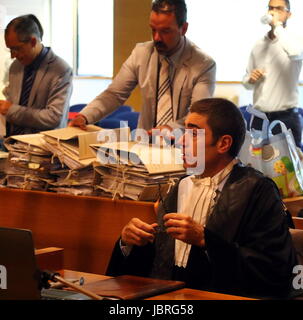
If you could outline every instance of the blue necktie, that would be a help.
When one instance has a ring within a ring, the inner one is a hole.
[[[32,69],[27,69],[29,70],[25,70],[23,83],[21,96],[20,99],[20,105],[23,106],[27,106],[28,104],[30,93],[31,92],[35,76],[35,71]]]

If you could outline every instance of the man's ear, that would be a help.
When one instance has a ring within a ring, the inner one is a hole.
[[[181,28],[182,28],[182,35],[183,37],[186,33],[188,29],[188,24],[186,21]]]
[[[229,135],[222,135],[217,142],[217,151],[222,154],[227,153],[230,149],[232,145],[233,141],[232,137]]]
[[[34,48],[36,46],[37,42],[37,41],[36,37],[31,37],[30,42],[32,47]]]

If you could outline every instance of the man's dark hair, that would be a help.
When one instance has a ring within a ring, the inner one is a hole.
[[[42,41],[43,35],[43,29],[41,25],[41,24],[36,16],[32,14],[27,14],[29,15],[23,15],[16,18],[11,21],[10,21],[5,30],[6,35],[9,30],[13,30],[18,36],[19,41],[23,42],[27,42],[29,41],[31,37],[35,37],[41,41]]]
[[[152,11],[159,13],[171,13],[171,12],[175,13],[177,23],[179,27],[180,27],[184,26],[182,25],[187,22],[187,8],[186,4],[184,0],[153,0],[152,5]]]
[[[232,145],[228,153],[233,157],[237,156],[244,141],[245,137],[246,128],[245,124],[244,119],[240,110],[235,104],[228,100],[220,98],[209,98],[207,99],[203,99],[196,102],[190,107],[190,112],[199,114],[207,116],[207,123],[211,130],[213,135],[214,139],[213,143],[216,143],[221,136],[226,135],[230,135],[233,140]]]

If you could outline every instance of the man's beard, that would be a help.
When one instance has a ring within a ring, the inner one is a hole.
[[[166,45],[163,42],[159,41],[154,41],[154,45],[157,50],[160,54],[165,53],[166,53],[168,49]]]

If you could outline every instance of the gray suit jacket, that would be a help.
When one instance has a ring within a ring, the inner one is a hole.
[[[24,71],[24,67],[16,59],[12,64],[9,73],[9,85],[4,91],[7,99],[13,103],[7,114],[7,120],[12,126],[16,125],[24,127],[23,134],[34,133],[43,130],[47,130],[66,126],[68,117],[69,102],[72,91],[72,70],[68,64],[58,56],[50,49],[45,58],[42,62],[37,72],[32,89],[30,94],[28,106],[23,106],[19,105]]]
[[[123,65],[110,86],[83,109],[81,113],[86,117],[89,123],[94,123],[113,111],[125,102],[130,95],[133,89],[138,85],[140,88],[143,101],[139,120],[138,127],[148,130],[155,126],[157,84],[158,62],[158,53],[154,46],[152,41],[148,42],[137,44],[129,57]],[[194,102],[203,98],[211,97],[214,91],[215,81],[216,66],[214,61],[186,38],[185,48],[176,67],[176,71],[172,86],[173,88],[174,127],[182,127],[184,123],[184,117],[187,115],[190,105]]]

